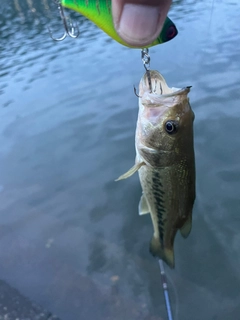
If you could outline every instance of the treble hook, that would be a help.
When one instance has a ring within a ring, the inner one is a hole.
[[[135,86],[133,87],[134,89],[134,93],[138,98],[142,98],[137,92],[137,90]]]
[[[149,49],[147,48],[143,48],[141,51],[141,57],[143,64],[144,68],[145,68],[148,80],[149,87],[150,91],[151,94],[152,92],[152,85],[150,71],[150,60]],[[134,92],[137,97],[141,98],[137,92],[135,86],[134,88]]]
[[[48,28],[51,38],[56,41],[60,41],[64,40],[67,36],[70,36],[72,38],[77,38],[79,35],[80,34],[79,29],[78,27],[74,26],[73,25],[70,19],[70,26],[71,30],[69,30],[69,25],[68,27],[67,19],[65,15],[64,10],[59,0],[55,0],[53,1],[57,4],[61,19],[62,19],[63,24],[65,31],[62,37],[58,38],[54,38],[50,29]],[[77,29],[77,33],[75,35],[75,29]]]

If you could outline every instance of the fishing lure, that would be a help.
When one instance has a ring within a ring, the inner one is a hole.
[[[111,0],[60,0],[61,5],[67,8],[71,9],[80,13],[97,25],[101,29],[106,33],[112,38],[123,45],[132,48],[138,48],[128,44],[123,40],[119,36],[115,30],[113,22],[111,7]],[[150,44],[145,47],[151,47],[168,41],[173,39],[178,33],[177,29],[174,23],[167,17],[161,32],[157,38]]]

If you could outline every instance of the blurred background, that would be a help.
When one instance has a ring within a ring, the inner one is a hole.
[[[77,40],[69,38],[57,43],[50,38],[47,27],[51,28],[55,37],[62,36],[63,28],[56,5],[51,0],[1,0],[0,13],[0,278],[27,297],[65,320],[111,319],[167,320],[158,262],[149,254],[149,241],[152,235],[152,223],[149,215],[138,217],[138,205],[141,193],[137,174],[124,181],[113,181],[132,166],[135,158],[134,138],[139,102],[133,92],[133,85],[137,85],[144,72],[140,50],[126,48],[115,42],[93,24],[77,13],[66,11],[73,21],[78,23],[81,35]],[[169,16],[175,23],[179,31],[178,36],[170,42],[151,48],[151,68],[159,70],[165,77],[168,84],[175,87],[191,86],[190,101],[195,114],[195,146],[197,177],[197,199],[194,207],[192,232],[186,240],[177,235],[175,241],[175,270],[166,267],[174,319],[195,320],[210,319],[214,320],[239,319],[240,309],[240,221],[239,217],[240,207],[239,187],[240,183],[239,89],[240,79],[240,4],[239,0],[183,1],[174,1]]]

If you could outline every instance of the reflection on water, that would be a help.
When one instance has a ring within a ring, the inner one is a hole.
[[[53,42],[48,35],[47,26],[61,36],[62,28],[56,6],[49,1],[3,1],[0,5],[0,168],[0,240],[0,277],[26,295],[64,319],[166,319],[166,315],[158,265],[147,251],[152,232],[150,217],[139,217],[137,211],[141,191],[137,175],[128,180],[116,183],[114,179],[127,170],[135,162],[134,137],[137,113],[137,101],[131,86],[137,84],[143,72],[139,50],[131,50],[114,42],[84,18],[77,14],[68,12],[73,20],[79,23],[81,35],[77,40],[67,39],[60,43]],[[192,85],[191,101],[195,114],[195,144],[197,171],[197,199],[194,211],[193,231],[186,241],[178,235],[175,243],[176,269],[168,271],[173,309],[177,319],[218,319],[238,319],[240,294],[239,251],[240,238],[238,213],[240,208],[239,193],[240,164],[238,129],[240,96],[238,86],[240,82],[239,63],[240,40],[239,25],[239,1],[199,1],[175,1],[170,16],[178,25],[179,35],[173,41],[151,49],[152,68],[160,70],[172,86]]]

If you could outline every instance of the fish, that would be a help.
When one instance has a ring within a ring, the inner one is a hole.
[[[66,8],[71,9],[80,13],[94,23],[112,38],[121,44],[130,48],[140,48],[136,46],[132,46],[128,44],[122,39],[120,37],[115,30],[112,16],[111,5],[111,0],[60,0],[61,5]],[[164,24],[161,32],[159,35],[152,43],[144,47],[151,47],[171,40],[179,33],[175,25],[169,17],[167,17]]]
[[[150,242],[150,251],[152,255],[161,259],[167,263],[170,268],[174,268],[175,264],[174,257],[174,240],[178,229],[184,238],[187,238],[192,228],[192,212],[195,199],[195,164],[193,128],[193,124],[195,116],[190,105],[188,95],[191,87],[177,88],[169,88],[164,78],[158,71],[150,70],[148,75],[147,72],[142,78],[139,85],[139,109],[135,139],[136,156],[135,165],[127,172],[116,180],[126,179],[138,171],[143,194],[139,204],[139,215],[150,213],[153,226],[153,236]],[[149,87],[149,80],[151,78],[152,92]]]

